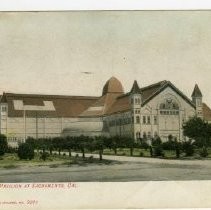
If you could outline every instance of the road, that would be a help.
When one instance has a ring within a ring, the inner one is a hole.
[[[0,169],[0,182],[72,182],[70,181],[79,182],[90,182],[88,181],[97,182],[102,182],[100,181],[108,182],[112,182],[139,181],[154,181],[177,180],[211,180],[211,160],[171,160],[152,158],[133,157],[117,156],[113,156],[103,155],[104,159],[115,160],[113,163],[107,165],[103,164],[77,165],[66,166],[64,165],[55,168],[51,168],[48,166],[24,167],[12,169]],[[89,154],[95,157],[99,155]]]

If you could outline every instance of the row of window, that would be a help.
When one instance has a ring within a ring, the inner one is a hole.
[[[153,137],[150,131],[149,132],[145,132],[145,130],[142,134],[141,136],[141,132],[136,132],[136,137],[137,139],[142,138],[146,138],[144,139]],[[157,137],[158,135],[157,131],[154,132],[154,137]]]
[[[110,127],[115,126],[130,124],[131,122],[134,123],[134,119],[133,117],[131,118],[124,118],[115,120],[109,121],[109,125]],[[143,116],[142,119],[142,123],[145,124],[151,124],[151,116]],[[136,124],[140,124],[141,123],[140,116],[136,116],[135,118],[135,122]],[[158,121],[157,120],[157,116],[155,116],[154,115],[153,120],[154,125],[157,125]]]
[[[151,116],[143,116],[143,122],[142,120],[143,124],[151,124]],[[154,116],[153,118],[153,122],[156,126],[157,122],[157,116]],[[140,119],[139,122],[140,124]],[[137,121],[137,123],[138,123],[138,122]]]
[[[179,111],[171,110],[172,111],[166,110],[161,110],[160,113],[162,115],[178,115],[179,113]],[[134,114],[140,114],[140,110],[136,109],[134,110]]]
[[[135,109],[134,112],[136,114],[140,114],[140,110],[139,109]]]
[[[131,98],[131,104],[140,104],[141,102],[140,98],[134,98],[136,99]]]
[[[179,115],[179,111],[173,111],[161,110],[160,113],[162,115]]]
[[[111,127],[114,126],[118,125],[116,126],[123,125],[130,124],[132,120],[130,119],[132,118],[123,118],[121,119],[113,120],[109,122],[109,126]]]

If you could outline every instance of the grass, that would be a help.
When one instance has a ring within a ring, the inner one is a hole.
[[[90,157],[86,157],[84,160],[82,157],[72,157],[55,154],[50,156],[44,161],[41,159],[39,154],[35,154],[35,158],[31,160],[20,160],[17,155],[18,154],[14,154],[8,153],[9,154],[5,154],[0,160],[0,170],[1,168],[8,169],[13,169],[23,167],[32,167],[36,166],[39,167],[43,166],[47,166],[51,168],[56,168],[63,165],[67,166],[76,165],[86,165],[94,163],[95,164],[110,164],[116,161],[105,160],[99,161],[101,160]]]
[[[193,159],[211,159],[211,148],[208,148],[208,153],[209,155],[205,158],[201,157],[200,154],[200,150],[202,149],[195,149],[195,152],[193,156],[188,156],[190,157],[185,156],[185,153],[181,153],[179,158],[178,159],[188,159],[192,160]],[[146,150],[141,148],[134,148],[133,155],[133,157],[151,157],[149,149]],[[177,159],[176,154],[175,150],[164,150],[164,152],[165,156],[159,158],[170,159]],[[119,148],[118,147],[116,156],[130,156],[130,149],[128,148]],[[115,155],[114,150],[106,149],[105,149],[103,153],[105,155]],[[99,153],[97,152],[92,152],[95,153]]]
[[[52,164],[64,162],[66,160],[62,157],[59,157],[53,156],[49,158],[45,161],[44,161],[40,159],[40,155],[36,154],[34,159],[30,160],[20,160],[17,155],[18,154],[5,154],[0,161],[0,168],[16,168],[22,166],[37,166],[52,165]]]
[[[70,157],[67,155],[63,155],[63,153],[61,153],[60,157],[59,155],[54,153],[54,154],[49,156],[46,161],[44,161],[40,158],[40,154],[36,153],[35,158],[31,160],[20,160],[17,155],[18,154],[6,154],[2,157],[0,157],[0,169],[13,169],[23,167],[33,167],[37,166],[38,167],[47,166],[51,168],[56,168],[63,165],[64,166],[73,166],[71,165],[86,166],[92,164],[98,164],[102,165],[103,164],[107,165],[109,164],[116,163],[115,161],[107,160],[103,160],[101,161],[97,158],[89,157],[86,153],[86,158],[84,159],[81,157]],[[179,160],[180,159],[190,160],[199,159],[211,159],[211,148],[208,148],[208,157],[204,158],[199,155],[201,149],[195,149],[195,151],[194,155],[190,157],[186,157],[184,153],[181,153]],[[133,155],[135,157],[146,157],[150,158],[150,153],[149,149],[134,148]],[[172,159],[176,159],[176,155],[174,150],[164,150],[164,152],[165,156],[159,158]],[[120,156],[130,156],[130,149],[128,148],[118,148],[117,151],[117,155]],[[109,149],[105,149],[103,153],[103,155],[114,155],[114,151]],[[98,151],[96,151],[92,153],[98,153]]]

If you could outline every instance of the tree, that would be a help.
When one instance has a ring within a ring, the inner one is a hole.
[[[0,135],[0,156],[3,156],[7,150],[8,146],[7,139],[5,135],[1,134]]]
[[[59,154],[60,155],[61,155],[61,151],[63,150],[65,146],[65,142],[64,138],[60,137],[56,137],[52,139],[53,148],[57,149]]]
[[[95,149],[99,151],[99,160],[102,161],[103,157],[102,158],[103,152],[104,146],[105,146],[104,142],[106,141],[106,137],[100,136],[98,136],[94,138],[92,143]]]
[[[180,156],[180,155],[181,151],[180,153],[181,147],[181,143],[180,143],[176,141],[175,142],[175,147],[176,157],[179,158]]]
[[[192,156],[194,153],[194,146],[192,142],[190,141],[192,140],[189,140],[182,143],[183,152],[184,151],[186,155],[187,156]]]
[[[192,117],[194,118],[190,118],[183,126],[183,129],[184,135],[190,138],[190,139],[194,139],[196,145],[200,147],[203,147],[208,148],[206,147],[210,144],[211,130],[211,125],[206,122],[200,118],[198,117]]]
[[[34,148],[28,143],[23,143],[19,145],[18,152],[18,157],[21,159],[27,159],[25,160],[29,159],[30,160],[34,158]]]
[[[154,151],[153,152],[154,156],[164,156],[163,147],[162,146],[162,142],[159,136],[157,137],[156,138],[152,140],[152,144]]]
[[[82,157],[85,158],[85,149],[89,147],[89,144],[91,144],[91,138],[87,136],[81,135],[81,136],[74,138],[76,139],[75,144],[76,142],[76,149],[80,150],[82,153]]]
[[[119,136],[110,137],[112,138],[111,141],[112,139],[111,146],[114,151],[115,155],[117,155],[117,148],[119,147],[123,147],[124,143],[122,140],[123,139]]]
[[[133,152],[135,144],[134,139],[135,138],[128,137],[124,137],[123,139],[122,137],[125,146],[126,148],[130,148],[130,156],[133,156]]]

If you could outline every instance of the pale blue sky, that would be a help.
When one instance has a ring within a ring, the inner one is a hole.
[[[0,13],[0,91],[24,93],[32,93],[78,95],[101,95],[103,84],[112,76],[116,76],[122,83],[126,92],[130,89],[135,78],[141,87],[164,79],[169,80],[173,83],[189,97],[196,82],[204,95],[204,101],[211,105],[211,11],[161,11],[113,12],[87,12],[26,12]],[[94,74],[83,74],[82,71],[90,71]]]

